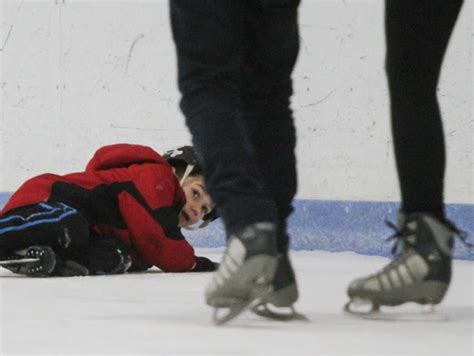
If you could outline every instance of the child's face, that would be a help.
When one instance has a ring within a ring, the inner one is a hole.
[[[186,202],[179,215],[179,227],[184,228],[195,224],[201,220],[207,213],[211,212],[214,207],[214,205],[209,195],[204,187],[204,180],[203,176],[190,176],[185,179],[182,186],[186,198]]]

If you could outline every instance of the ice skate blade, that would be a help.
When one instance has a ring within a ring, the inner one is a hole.
[[[215,325],[221,325],[235,318],[243,312],[248,309],[252,309],[257,304],[261,303],[261,299],[265,297],[272,292],[272,286],[269,284],[265,285],[258,285],[253,288],[253,297],[246,299],[241,300],[237,299],[226,298],[219,300],[215,300],[216,304],[213,315],[213,320]],[[219,312],[224,310],[228,310],[228,312],[223,314]]]
[[[345,312],[356,317],[369,320],[391,321],[414,322],[440,322],[449,320],[448,316],[445,314],[435,310],[433,305],[429,304],[425,305],[421,305],[414,303],[406,304],[402,306],[383,306],[383,311],[380,306],[379,306],[367,300],[365,304],[361,304],[361,301],[349,301],[344,307]],[[363,309],[359,307],[363,305]]]
[[[41,260],[38,258],[18,258],[20,259],[12,260],[1,260],[0,262],[0,266],[17,265],[25,264],[26,263],[38,262]]]
[[[257,315],[266,318],[282,321],[289,321],[293,320],[306,321],[310,320],[303,314],[297,312],[293,306],[286,308],[274,308],[265,303],[260,303],[251,308],[251,311]],[[287,309],[288,312],[285,313],[284,309]]]
[[[235,304],[226,308],[220,308],[218,307],[214,309],[213,317],[213,321],[215,325],[222,325],[230,321],[235,318],[248,308],[252,301],[249,301]],[[223,314],[219,312],[227,309],[229,311]]]

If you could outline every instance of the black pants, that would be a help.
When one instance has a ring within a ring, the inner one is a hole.
[[[71,260],[78,263],[87,268],[90,274],[117,273],[123,273],[126,268],[127,259],[130,254],[130,246],[116,237],[97,236],[91,233],[90,224],[83,214],[74,208],[60,202],[51,202],[32,205],[16,209],[0,217],[0,259],[5,258],[15,251],[27,248],[31,246],[47,246],[52,247],[58,257],[63,260]]]
[[[287,250],[286,219],[292,211],[291,203],[296,191],[295,146],[295,130],[289,100],[292,93],[291,75],[297,56],[299,45],[297,18],[298,0],[201,0],[197,1],[181,0],[170,0],[172,28],[178,56],[179,87],[182,93],[181,107],[193,137],[193,142],[202,159],[208,187],[229,232],[258,221],[271,221],[279,224],[279,248],[282,252]]]
[[[436,90],[442,63],[449,39],[462,5],[463,0],[386,0],[386,32],[387,48],[386,67],[389,83],[393,137],[402,196],[402,210],[408,213],[419,211],[431,212],[439,217],[444,218],[443,193],[443,186],[445,166],[445,148],[441,117],[436,95]]]
[[[86,219],[75,209],[63,203],[41,203],[13,210],[0,217],[0,254],[9,253],[36,245],[41,246],[50,246],[57,252],[71,251],[84,248],[89,242],[89,225]]]

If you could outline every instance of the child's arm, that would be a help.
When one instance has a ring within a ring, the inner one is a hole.
[[[193,272],[210,272],[215,271],[219,267],[219,263],[214,262],[209,259],[205,257],[196,257],[196,263],[192,271]]]

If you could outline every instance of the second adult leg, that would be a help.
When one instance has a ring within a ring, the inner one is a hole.
[[[429,212],[442,220],[444,216],[443,197],[443,187],[445,164],[445,147],[441,116],[436,94],[436,89],[443,59],[449,39],[462,5],[463,0],[424,0],[420,1],[410,0],[386,0],[386,28],[387,50],[386,67],[390,92],[392,125],[396,158],[402,196],[402,210],[407,214],[419,211]]]
[[[292,211],[292,201],[296,192],[297,182],[295,152],[296,137],[290,102],[292,87],[291,75],[295,64],[299,48],[297,14],[298,0],[283,0],[281,1],[255,1],[251,3],[252,11],[247,12],[246,23],[246,39],[244,81],[242,87],[243,115],[264,181],[265,191],[269,199],[275,202],[277,209],[277,249],[279,254],[277,267],[273,282],[273,291],[260,299],[259,303],[253,307],[253,311],[261,316],[284,320],[305,318],[292,307],[299,297],[296,279],[288,254],[289,238],[287,231],[287,219]]]
[[[170,4],[173,33],[178,55],[178,66],[179,86],[182,93],[181,107],[186,117],[187,124],[193,136],[193,142],[202,159],[207,187],[225,223],[228,233],[233,233],[252,223],[266,221],[274,223],[276,219],[276,204],[267,196],[257,158],[242,117],[241,87],[244,50],[244,17],[249,10],[248,1],[232,0],[201,0],[198,7],[194,1],[180,0],[172,0]]]
[[[299,39],[297,19],[298,0],[287,0],[278,2],[252,2],[252,11],[247,12],[246,20],[244,82],[242,86],[243,115],[257,158],[264,181],[266,194],[277,205],[278,227],[278,251],[282,254],[287,254],[289,242],[286,230],[286,221],[292,210],[292,201],[296,192],[297,179],[295,153],[296,135],[290,103],[290,97],[293,93],[291,76],[296,60],[299,48]]]

